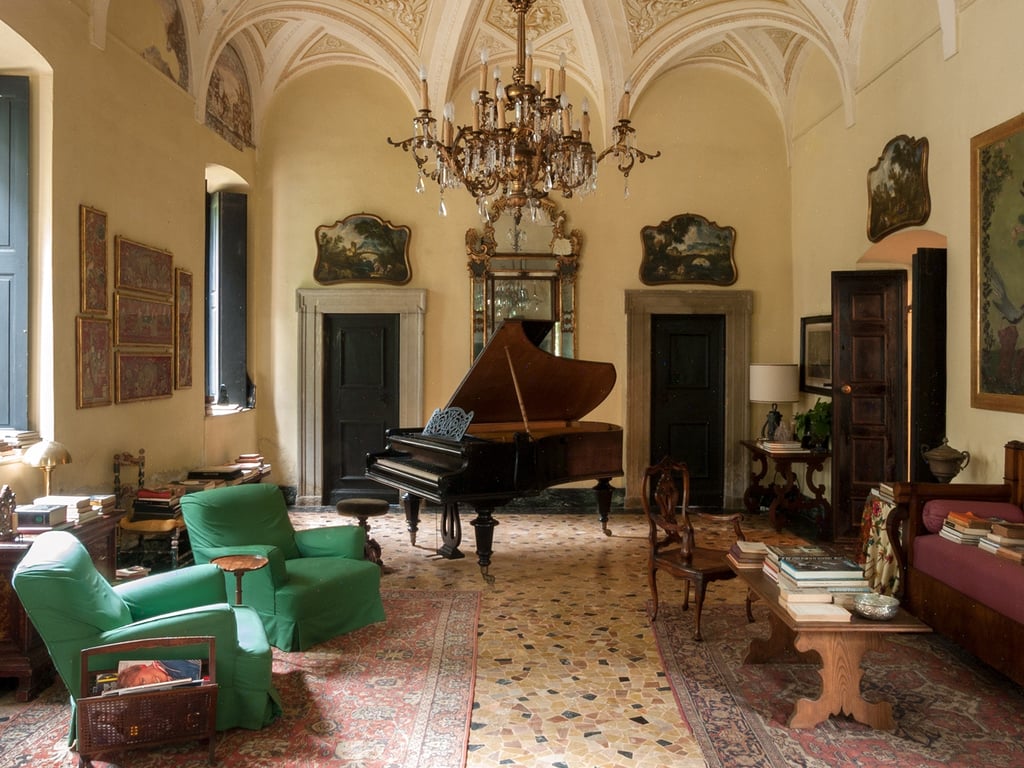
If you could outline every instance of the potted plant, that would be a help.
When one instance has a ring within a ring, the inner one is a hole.
[[[809,449],[822,451],[827,450],[832,424],[832,401],[818,398],[814,406],[805,412],[796,414],[794,418],[797,436],[800,436],[802,446]]]

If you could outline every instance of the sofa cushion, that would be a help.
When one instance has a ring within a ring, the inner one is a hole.
[[[987,606],[1019,623],[1024,624],[1024,601],[1019,597],[1024,589],[1024,568],[1018,563],[970,545],[956,543],[938,535],[925,535],[914,538],[914,567],[974,600]],[[982,514],[975,509],[976,514]]]
[[[983,501],[934,499],[925,503],[922,511],[922,515],[925,528],[932,533],[937,533],[942,527],[944,521],[950,512],[958,512],[962,513],[971,512],[980,517],[991,518],[998,518],[1007,522],[1024,522],[1024,510],[1017,506],[1006,502],[989,502]]]

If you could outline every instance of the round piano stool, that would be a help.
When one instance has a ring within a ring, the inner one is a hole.
[[[377,564],[383,568],[380,544],[369,535],[370,529],[368,518],[381,516],[387,513],[390,505],[386,500],[369,498],[349,498],[338,501],[336,505],[337,510],[340,515],[357,518],[359,525],[366,531],[365,555],[366,559]]]

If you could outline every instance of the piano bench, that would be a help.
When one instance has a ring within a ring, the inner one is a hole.
[[[374,562],[383,567],[380,544],[369,536],[370,526],[367,518],[381,516],[387,513],[390,505],[386,500],[369,498],[349,498],[338,501],[336,505],[337,510],[340,515],[357,518],[359,524],[366,532],[365,556],[367,560]]]

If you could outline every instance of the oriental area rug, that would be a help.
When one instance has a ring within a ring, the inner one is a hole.
[[[469,591],[382,590],[387,620],[300,652],[286,653],[274,649],[273,680],[282,700],[284,715],[260,731],[235,729],[216,735],[216,764],[223,768],[413,768],[464,768],[475,682],[477,627],[481,594]],[[77,755],[66,748],[69,713],[63,686],[58,683],[6,723],[0,723],[0,767],[67,768],[77,765]],[[134,751],[92,762],[96,768],[123,766],[137,768],[200,768],[208,765],[206,744],[188,743]]]
[[[703,644],[692,640],[693,616],[678,605],[661,605],[654,630],[668,679],[681,710],[702,749],[709,768],[790,768],[832,768],[836,766],[923,768],[1024,767],[1024,690],[981,664],[942,637],[931,635],[889,635],[884,652],[867,652],[861,688],[866,701],[892,701],[896,731],[877,731],[844,716],[834,716],[812,729],[794,730],[785,726],[794,702],[801,697],[816,698],[821,687],[816,665],[779,663],[743,665],[751,638],[768,636],[767,611],[754,605],[755,624],[748,624],[741,606],[706,606],[702,615]]]

